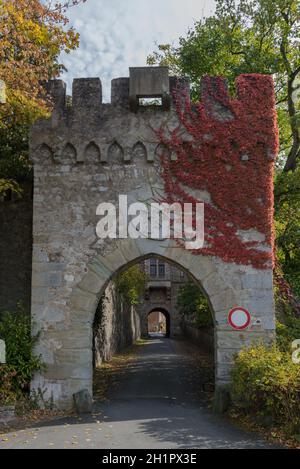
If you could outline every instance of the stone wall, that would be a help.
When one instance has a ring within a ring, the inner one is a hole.
[[[186,339],[190,340],[204,349],[211,353],[214,353],[214,332],[213,328],[211,329],[200,329],[183,320],[181,323],[181,330],[182,334]]]
[[[11,311],[15,310],[17,302],[20,301],[24,304],[25,309],[30,313],[31,293],[32,250],[32,219],[33,213],[32,186],[29,182],[24,188],[23,197],[19,198],[13,196],[6,200],[0,201],[0,257],[1,261],[0,278],[0,311],[7,310]]]
[[[140,327],[140,318],[136,307],[124,303],[119,295],[113,282],[110,281],[100,301],[96,311],[94,325],[93,329],[94,333],[94,364],[97,368],[104,361],[109,361],[113,355],[121,351],[128,346],[132,344],[135,340],[139,339],[141,334]]]

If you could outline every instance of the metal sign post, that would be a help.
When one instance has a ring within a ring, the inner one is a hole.
[[[0,338],[0,364],[5,364],[6,362],[6,348],[4,340],[1,340]]]
[[[0,104],[5,104],[6,102],[6,88],[5,84],[3,80],[0,80]]]

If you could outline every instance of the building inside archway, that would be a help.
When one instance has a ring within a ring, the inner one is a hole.
[[[148,334],[151,336],[155,336],[158,334],[162,336],[165,336],[167,323],[166,322],[166,316],[160,311],[153,311],[149,313],[148,318]]]
[[[140,261],[114,276],[108,284],[99,302],[96,313],[93,330],[94,336],[94,363],[96,367],[109,360],[116,354],[125,349],[139,339],[158,336],[162,339],[167,338],[185,337],[190,341],[199,343],[213,354],[214,344],[214,332],[212,318],[207,301],[194,281],[189,277],[185,271],[161,258],[153,257]]]
[[[148,337],[153,338],[170,338],[170,333],[171,319],[172,313],[170,314],[166,309],[162,308],[157,308],[152,310],[148,313],[147,320],[147,327]]]

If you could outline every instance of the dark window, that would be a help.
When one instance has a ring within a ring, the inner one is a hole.
[[[165,277],[165,263],[160,261],[158,265],[159,277]]]
[[[156,277],[157,275],[157,260],[155,259],[150,259],[150,277]]]

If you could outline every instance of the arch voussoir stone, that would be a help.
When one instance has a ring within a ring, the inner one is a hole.
[[[95,294],[99,293],[101,290],[106,280],[106,278],[101,276],[96,272],[91,269],[90,269],[88,273],[83,277],[82,281],[78,284],[79,289],[88,293]]]
[[[98,299],[97,295],[81,289],[78,287],[76,287],[75,291],[72,293],[70,301],[70,305],[71,309],[84,310],[88,312],[93,311],[97,305],[97,301]]]

